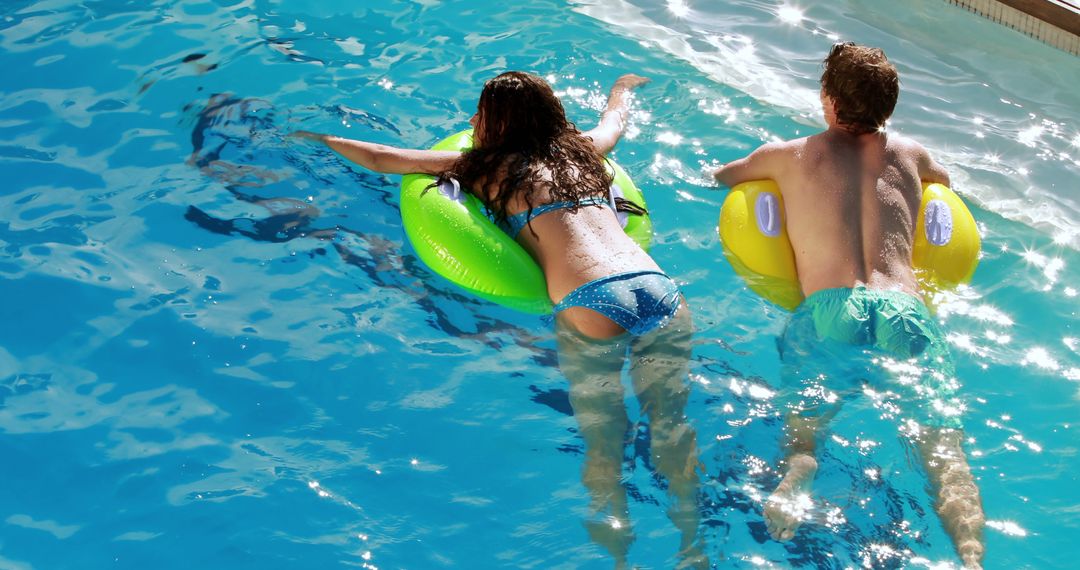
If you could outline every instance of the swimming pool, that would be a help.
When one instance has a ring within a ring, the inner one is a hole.
[[[925,492],[925,480],[887,420],[873,406],[849,406],[822,455],[816,516],[789,545],[767,539],[759,503],[774,483],[781,423],[769,395],[779,371],[774,340],[786,317],[749,293],[721,257],[714,224],[721,199],[701,175],[703,164],[736,158],[762,141],[812,132],[819,61],[836,37],[880,45],[898,65],[904,85],[892,128],[922,140],[949,170],[984,231],[984,258],[971,286],[940,305],[968,400],[967,431],[989,521],[987,568],[1068,568],[1079,553],[1078,430],[1080,211],[1075,192],[1080,156],[1079,60],[938,1],[848,2],[806,8],[753,0],[732,4],[609,0],[488,3],[297,1],[6,2],[0,12],[0,129],[2,319],[0,331],[0,568],[326,568],[607,568],[611,562],[581,526],[588,497],[579,479],[583,454],[548,324],[463,296],[424,269],[404,242],[396,207],[397,179],[354,170],[330,153],[291,144],[283,134],[300,127],[421,148],[466,125],[482,81],[505,69],[528,69],[551,79],[573,117],[590,126],[612,81],[623,71],[648,75],[630,131],[614,154],[648,196],[656,230],[653,255],[685,287],[697,326],[687,415],[698,431],[707,554],[718,567],[925,567],[954,558]],[[679,537],[665,513],[665,491],[649,469],[648,433],[628,400],[634,434],[624,465],[635,535],[630,559],[642,568],[670,568]]]

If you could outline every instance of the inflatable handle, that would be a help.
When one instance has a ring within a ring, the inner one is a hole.
[[[779,187],[771,180],[745,182],[732,188],[722,205],[718,228],[725,255],[739,276],[745,280],[749,288],[764,298],[788,310],[792,310],[800,304],[803,298],[796,271],[794,257],[784,222],[784,203]]]
[[[949,188],[941,184],[924,184],[922,201],[916,223],[912,260],[923,287],[929,289],[950,289],[961,283],[970,282],[978,264],[981,241],[974,217],[960,198]]]

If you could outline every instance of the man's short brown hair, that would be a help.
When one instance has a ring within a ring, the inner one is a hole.
[[[847,42],[835,44],[823,62],[824,70],[820,81],[825,94],[833,100],[837,119],[839,123],[861,134],[881,129],[894,110],[899,92],[899,78],[895,67],[890,63],[881,49],[868,47]]]

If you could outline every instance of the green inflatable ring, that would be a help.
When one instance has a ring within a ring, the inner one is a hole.
[[[513,239],[495,225],[485,214],[486,208],[479,199],[454,184],[446,183],[426,191],[436,180],[432,175],[408,174],[402,178],[400,208],[405,233],[421,260],[436,273],[474,295],[513,309],[536,314],[551,312],[552,308],[542,270],[531,256]],[[644,196],[621,167],[608,159],[607,163],[614,174],[613,192],[642,207],[646,206]],[[625,232],[644,249],[648,248],[652,234],[652,224],[648,217],[620,213]],[[467,130],[450,136],[433,146],[432,150],[468,150],[472,145],[472,130]]]

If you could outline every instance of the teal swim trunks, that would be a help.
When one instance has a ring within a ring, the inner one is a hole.
[[[885,410],[896,410],[895,415],[935,427],[960,428],[960,404],[956,397],[957,384],[952,358],[943,332],[921,299],[903,292],[859,287],[821,290],[807,297],[795,311],[779,342],[784,387],[781,402],[792,411],[804,416],[831,417],[843,403],[864,392],[889,400]]]

